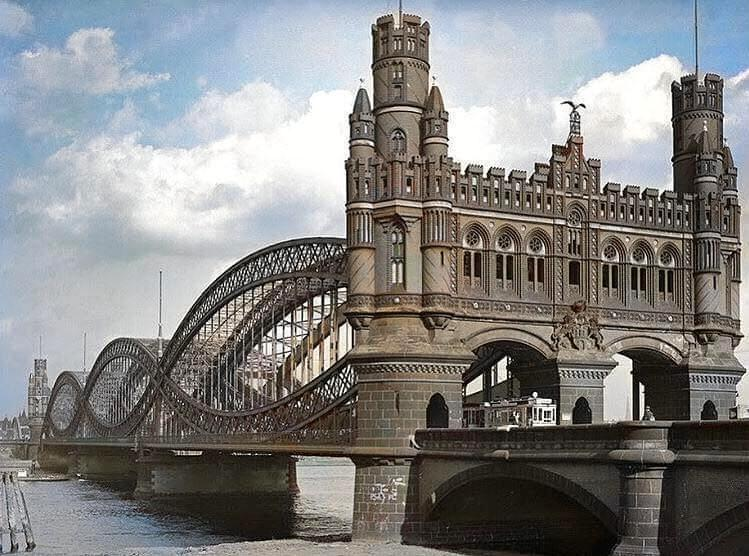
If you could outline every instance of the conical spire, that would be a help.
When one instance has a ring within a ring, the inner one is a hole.
[[[371,113],[371,106],[368,94],[365,88],[363,86],[359,88],[357,93],[353,109],[353,114]]]
[[[437,113],[445,111],[444,104],[441,93],[439,88],[435,83],[431,88],[426,105],[426,111],[433,112]]]

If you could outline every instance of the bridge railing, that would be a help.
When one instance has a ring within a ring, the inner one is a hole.
[[[718,421],[635,421],[604,424],[543,427],[521,427],[506,429],[478,428],[460,429],[427,429],[415,431],[414,443],[419,450],[430,451],[471,452],[476,453],[506,450],[523,451],[590,451],[592,456],[595,451],[624,449],[645,450],[669,450],[675,453],[714,451],[729,452],[749,452],[749,420],[726,420]]]
[[[749,451],[749,420],[730,420],[723,421],[672,422],[669,433],[669,447],[673,450],[687,451],[694,450]]]

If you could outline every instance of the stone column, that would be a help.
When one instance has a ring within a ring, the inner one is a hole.
[[[661,555],[660,548],[668,542],[668,535],[664,532],[666,520],[662,520],[663,511],[664,473],[676,457],[668,448],[669,424],[661,422],[623,423],[619,449],[610,452],[609,457],[619,465],[621,473],[619,527],[619,541],[612,552],[612,556]]]
[[[558,424],[572,424],[575,405],[580,398],[585,398],[591,411],[591,423],[601,423],[604,419],[604,379],[616,365],[615,361],[600,352],[574,352],[562,351],[556,358],[535,362],[525,362],[511,365],[510,369],[513,375],[519,379],[521,396],[530,396],[536,391],[540,397],[550,398],[558,404],[557,414]]]
[[[418,533],[419,527],[416,504],[418,487],[418,464],[411,458],[362,458],[353,458],[356,468],[355,490],[353,520],[353,539],[358,540],[372,540],[382,542],[418,541]]]
[[[379,362],[358,362],[354,364],[358,385],[356,445],[364,447],[393,448],[410,447],[410,438],[416,429],[427,428],[427,410],[432,396],[441,395],[448,409],[448,428],[460,428],[462,423],[462,374],[466,364],[430,362],[383,361]]]

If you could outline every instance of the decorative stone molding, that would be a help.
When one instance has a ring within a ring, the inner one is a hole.
[[[358,374],[386,373],[433,374],[462,374],[469,367],[469,363],[462,364],[458,363],[436,362],[415,362],[392,362],[370,363],[353,363],[354,368]]]
[[[586,380],[591,381],[603,381],[609,373],[609,370],[591,369],[560,369],[558,372],[560,379]]]
[[[422,320],[427,328],[432,330],[437,329],[444,329],[447,325],[451,319],[449,315],[439,314],[427,314],[422,316]]]
[[[368,330],[371,324],[372,316],[368,315],[350,315],[346,318],[354,330]]]
[[[573,304],[561,323],[557,324],[551,336],[552,345],[555,350],[566,349],[603,351],[603,337],[596,317],[588,315],[586,301],[580,300]]]
[[[723,385],[736,386],[743,375],[732,375],[718,374],[690,373],[689,380],[691,384],[700,384]]]

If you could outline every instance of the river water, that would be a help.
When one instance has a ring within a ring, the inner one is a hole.
[[[92,482],[76,480],[60,482],[26,482],[22,484],[28,506],[37,545],[36,555],[81,554],[149,554],[160,548],[177,549],[243,541],[292,538],[326,541],[344,540],[350,537],[353,501],[354,467],[348,460],[307,458],[297,464],[298,482],[301,492],[293,497],[252,496],[225,498],[194,497],[177,502],[136,500],[127,492]]]

